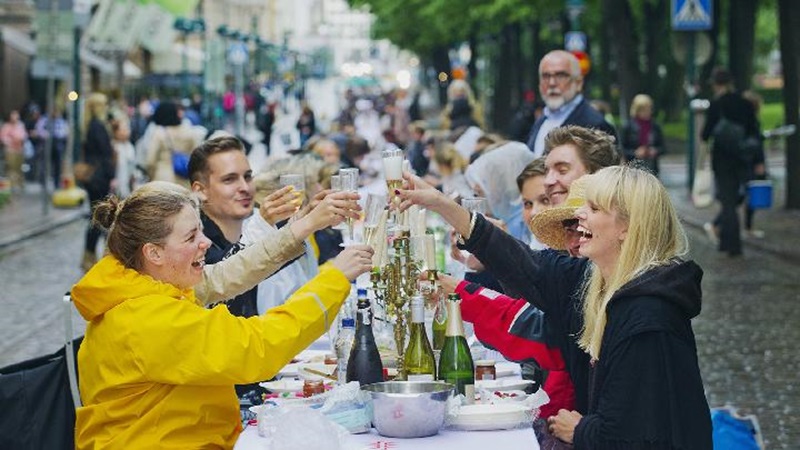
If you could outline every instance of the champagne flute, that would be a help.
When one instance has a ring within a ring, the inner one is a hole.
[[[396,148],[385,149],[382,153],[384,173],[389,194],[392,203],[396,207],[399,200],[394,191],[402,187],[403,175],[403,150]],[[394,215],[396,219],[396,209]]]
[[[462,199],[461,204],[462,207],[471,213],[475,213],[486,214],[488,208],[488,204],[486,198],[482,197],[471,197]],[[474,270],[468,266],[468,265],[465,261],[464,265],[466,266],[465,272],[474,272]],[[462,253],[467,259],[470,255],[467,251],[462,251]]]
[[[330,179],[331,189],[334,192],[338,192],[342,190],[342,181],[341,183],[342,176],[337,174],[338,175],[332,175]],[[337,230],[342,231],[346,230],[346,223],[342,222],[330,228]]]
[[[347,192],[358,192],[359,169],[355,168],[349,168],[347,169],[341,169],[339,173],[341,181],[341,190]],[[346,220],[349,233],[349,239],[351,243],[355,241],[354,234],[354,219],[349,217]]]
[[[305,177],[301,174],[284,174],[280,176],[279,182],[281,186],[293,186],[293,191],[296,197],[293,202],[297,210],[303,205],[305,198]],[[296,212],[293,218],[296,218]]]
[[[379,225],[380,220],[387,203],[387,198],[385,195],[370,193],[367,198],[366,202],[365,213],[363,237],[363,242],[370,245]]]

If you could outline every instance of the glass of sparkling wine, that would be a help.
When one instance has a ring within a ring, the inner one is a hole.
[[[355,168],[348,168],[346,169],[341,169],[339,172],[341,183],[341,190],[348,192],[358,192],[359,169]],[[348,229],[350,242],[354,242],[354,219],[349,217],[346,220]]]
[[[372,241],[379,225],[382,215],[387,203],[387,197],[384,195],[372,193],[368,195],[366,202],[363,237],[363,242],[370,245],[374,245]]]
[[[293,186],[293,192],[296,197],[293,201],[297,210],[303,205],[305,198],[305,177],[301,174],[285,174],[280,176],[279,182],[282,187],[287,186]]]
[[[398,148],[390,148],[382,152],[384,171],[385,177],[390,198],[395,207],[399,204],[398,199],[394,190],[402,188],[403,174],[403,151]]]
[[[332,175],[330,179],[331,191],[338,192],[342,190],[341,175]],[[343,222],[332,227],[332,229],[342,231],[346,231],[346,224]]]
[[[488,204],[486,198],[482,197],[473,197],[469,198],[463,198],[461,201],[461,206],[465,209],[471,213],[479,213],[485,215],[488,209]],[[474,270],[472,269],[465,263],[466,268],[465,271],[468,272],[474,272]],[[461,251],[465,258],[469,258],[470,254],[465,251]]]

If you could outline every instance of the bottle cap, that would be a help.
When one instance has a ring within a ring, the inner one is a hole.
[[[447,299],[450,301],[459,301],[461,300],[459,294],[458,294],[454,292],[449,294],[448,293]]]
[[[343,327],[354,327],[355,325],[355,320],[352,318],[343,318],[341,323]]]
[[[479,360],[475,361],[475,365],[478,366],[495,366],[496,363],[495,360],[483,359],[485,360]]]
[[[367,289],[365,288],[358,288],[357,290],[357,294],[359,297],[362,296],[367,296]]]

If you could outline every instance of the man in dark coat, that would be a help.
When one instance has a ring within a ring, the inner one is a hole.
[[[583,84],[583,78],[577,58],[571,53],[561,50],[554,50],[544,56],[539,65],[539,87],[541,98],[546,105],[542,116],[534,123],[527,140],[527,145],[534,153],[536,157],[542,156],[544,149],[544,139],[548,132],[557,127],[565,125],[577,125],[587,128],[594,128],[599,129],[616,138],[616,132],[613,126],[606,122],[601,113],[591,107],[589,103],[582,94]]]
[[[749,170],[753,163],[754,155],[747,155],[743,144],[746,139],[753,138],[758,142],[760,137],[759,126],[753,105],[734,89],[732,75],[726,70],[717,67],[712,74],[712,86],[715,96],[709,107],[701,136],[704,141],[714,138],[711,152],[717,198],[721,204],[721,210],[715,221],[711,230],[718,234],[719,242],[719,251],[726,252],[731,256],[739,256],[742,252],[739,220],[736,209],[740,199],[740,192],[749,175]]]

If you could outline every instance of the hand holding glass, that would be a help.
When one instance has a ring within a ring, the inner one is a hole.
[[[281,186],[292,186],[295,194],[297,196],[295,202],[298,209],[303,205],[305,197],[305,177],[300,174],[285,174],[281,175],[279,181]]]

